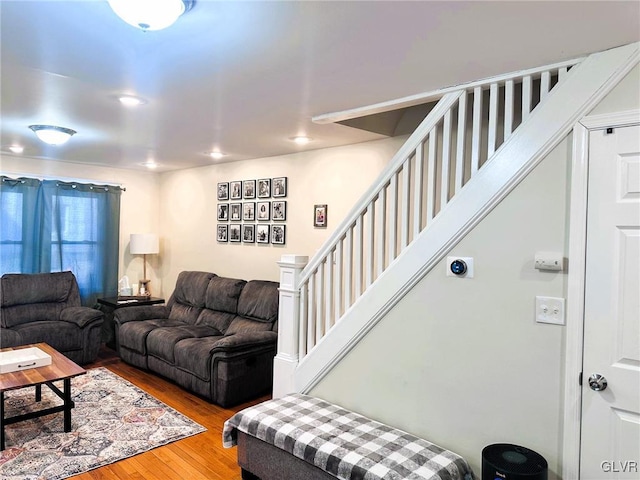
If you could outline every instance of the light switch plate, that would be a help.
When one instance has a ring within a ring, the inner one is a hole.
[[[565,299],[563,298],[552,297],[536,296],[535,314],[536,318],[536,322],[561,325],[565,325]]]

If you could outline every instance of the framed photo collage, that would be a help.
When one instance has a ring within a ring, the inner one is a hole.
[[[253,180],[242,180],[217,183],[217,228],[216,233],[218,242],[244,243],[284,245],[286,241],[286,229],[287,201],[283,200],[287,195],[287,177],[275,177]]]

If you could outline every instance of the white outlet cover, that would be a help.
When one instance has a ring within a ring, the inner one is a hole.
[[[563,298],[554,297],[536,296],[535,315],[536,322],[559,325],[565,325],[565,299]]]

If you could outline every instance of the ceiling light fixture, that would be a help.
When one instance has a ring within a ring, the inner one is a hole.
[[[170,26],[183,14],[190,10],[193,6],[195,0],[107,0],[113,11],[125,22],[144,31],[151,30],[160,30]]]
[[[61,145],[67,142],[71,136],[77,133],[76,131],[68,128],[50,125],[30,125],[29,127],[41,141],[50,145]]]
[[[129,107],[133,107],[141,105],[145,103],[146,102],[142,99],[138,97],[131,95],[122,95],[118,97],[118,99],[122,104]]]
[[[213,151],[208,154],[210,157],[216,160],[222,159],[222,158],[226,155],[221,152],[217,151]]]
[[[311,138],[306,136],[300,135],[301,136],[296,136],[291,139],[297,144],[300,145],[304,145],[308,144],[311,140]]]
[[[7,148],[13,153],[18,154],[19,154],[23,153],[24,149],[24,147],[17,145],[12,145]]]

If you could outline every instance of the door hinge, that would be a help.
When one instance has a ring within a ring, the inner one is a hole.
[[[582,386],[583,382],[583,372],[580,372],[579,375],[579,385]]]

